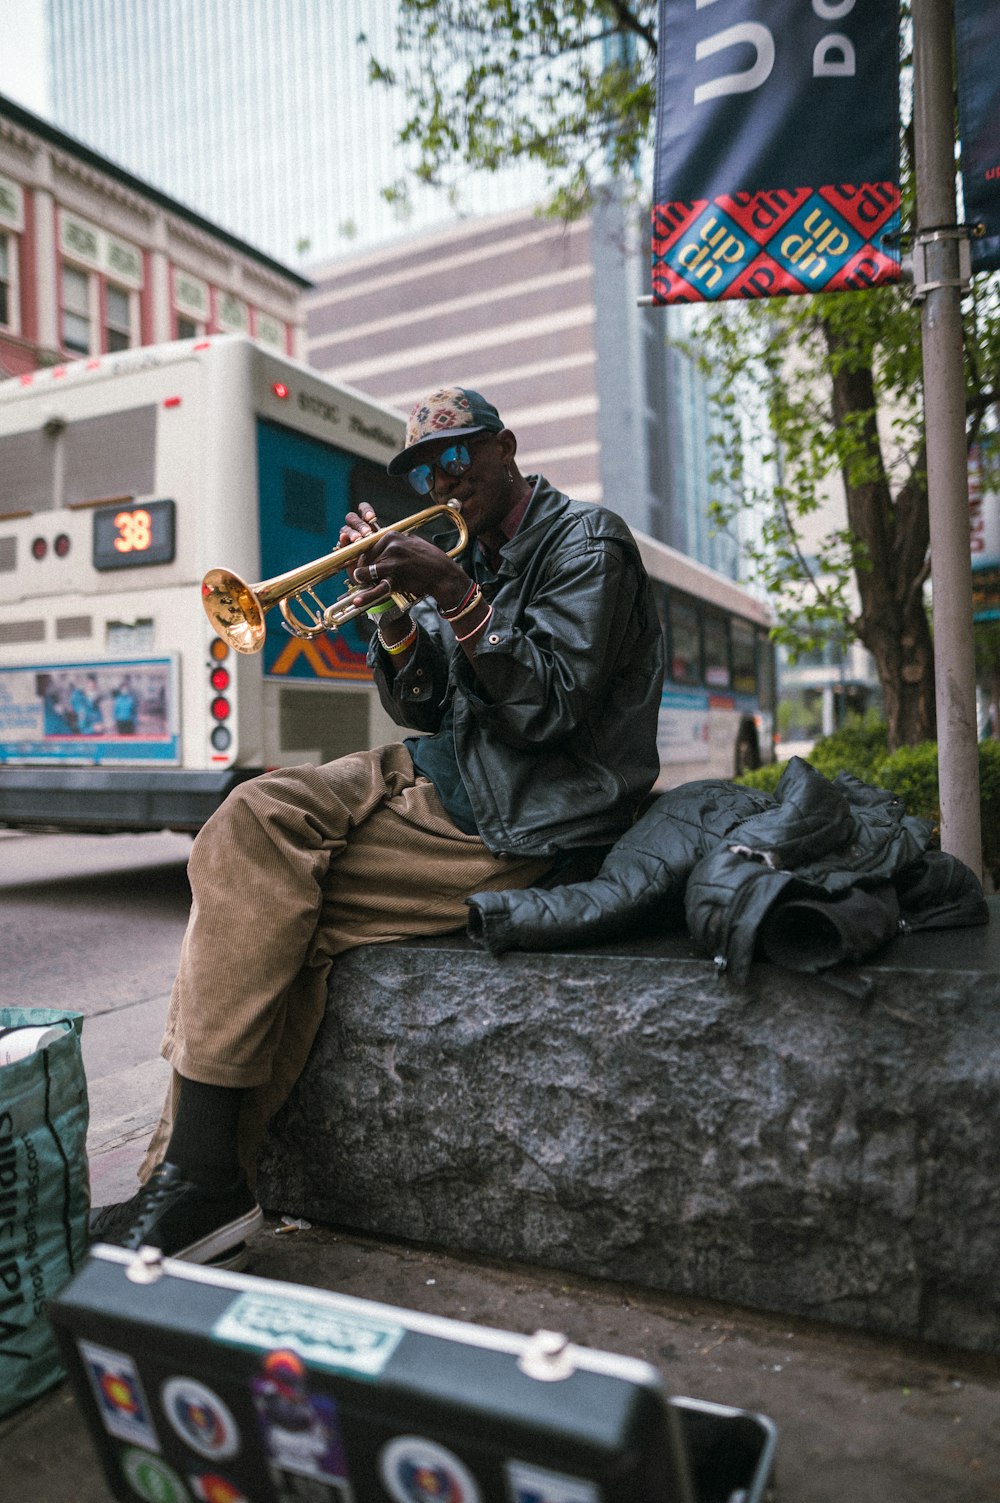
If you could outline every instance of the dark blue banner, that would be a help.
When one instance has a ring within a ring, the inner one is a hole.
[[[659,18],[652,284],[654,301],[662,303],[760,297],[867,288],[899,280],[899,199],[898,0],[693,0],[660,0]]]
[[[1000,21],[999,0],[956,0],[955,21],[960,135],[965,221],[971,228],[972,267],[975,272],[1000,269],[1000,75],[995,52]]]

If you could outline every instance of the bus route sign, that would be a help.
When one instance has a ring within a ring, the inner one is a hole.
[[[175,503],[173,499],[159,499],[140,503],[118,504],[97,509],[93,514],[92,563],[97,570],[108,570],[173,562],[175,551]]]

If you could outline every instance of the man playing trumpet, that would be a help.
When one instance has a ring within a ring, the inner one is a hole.
[[[517,442],[493,405],[471,389],[449,386],[418,402],[409,417],[404,448],[388,469],[405,476],[426,505],[458,501],[471,543],[456,559],[414,533],[383,534],[353,564],[354,600],[377,624],[368,655],[382,702],[396,723],[422,734],[328,763],[278,769],[237,786],[196,837],[188,866],[193,898],[161,1051],[175,1071],[164,1112],[139,1174],[144,1186],[130,1201],[92,1213],[93,1237],[135,1248],[145,1243],[194,1262],[237,1267],[262,1216],[252,1188],[256,1156],[268,1123],[302,1069],[325,1009],[331,958],[353,946],[461,930],[475,892],[526,886],[591,869],[628,826],[657,773],[656,729],[662,677],[662,639],[655,604],[636,546],[624,522],[603,507],[571,501],[540,476],[522,476],[516,465]],[[377,531],[374,511],[363,503],[340,530],[343,547]]]

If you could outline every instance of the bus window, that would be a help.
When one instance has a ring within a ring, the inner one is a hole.
[[[732,687],[736,693],[752,695],[757,692],[757,668],[756,664],[757,632],[751,624],[734,617],[731,622],[732,664]]]
[[[156,407],[148,406],[5,435],[0,440],[0,514],[39,512],[61,506],[110,498],[149,496],[155,489]],[[55,494],[59,475],[61,479],[60,494]]]
[[[759,689],[758,693],[759,703],[762,710],[773,713],[776,701],[775,647],[767,630],[759,630],[757,634],[758,640],[758,675]]]
[[[77,421],[67,426],[55,441],[63,442],[65,483],[62,504],[116,497],[149,496],[155,490],[156,406],[149,405]]]
[[[729,635],[727,618],[710,611],[705,611],[704,620],[705,682],[709,687],[717,689],[729,689],[731,681],[729,655]]]
[[[54,440],[37,427],[29,431],[13,433],[0,437],[0,514],[9,516],[52,509],[56,503],[54,496],[55,451]]]
[[[668,604],[669,624],[669,668],[671,680],[681,684],[700,684],[702,680],[701,659],[701,639],[698,607],[696,603],[671,591]]]
[[[432,496],[421,500],[412,490],[404,477],[389,476],[385,469],[359,458],[352,467],[349,479],[349,509],[356,511],[361,502],[367,502],[374,508],[379,525],[386,526],[401,521],[434,502]]]
[[[287,465],[281,471],[281,520],[284,525],[325,538],[330,530],[326,513],[326,486],[324,478]]]

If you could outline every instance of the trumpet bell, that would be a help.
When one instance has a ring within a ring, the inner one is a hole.
[[[233,572],[216,567],[207,573],[201,586],[204,609],[217,635],[238,652],[252,655],[263,648],[266,628],[263,608],[253,587]]]

